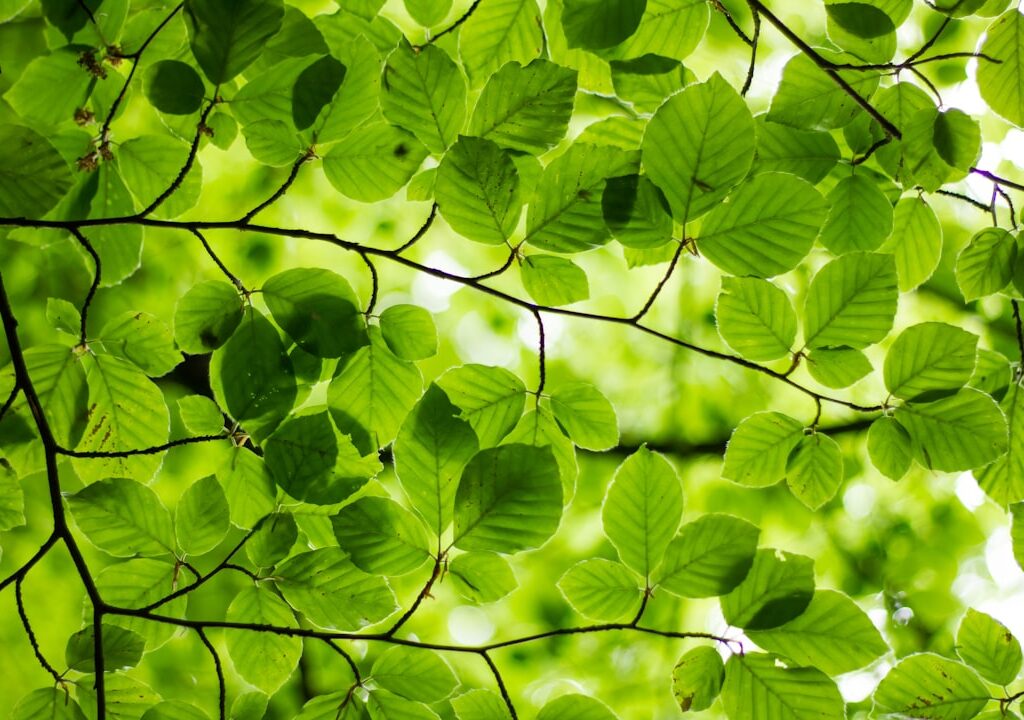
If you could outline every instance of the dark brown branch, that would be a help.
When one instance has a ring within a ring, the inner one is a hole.
[[[753,22],[753,33],[750,44],[751,51],[748,69],[743,86],[741,90],[741,96],[745,97],[753,82],[756,66],[757,53],[759,45],[761,26],[761,19],[759,14],[755,8],[751,6]]]
[[[20,391],[20,387],[15,383],[2,407],[0,407],[0,421],[4,418],[16,399]]]
[[[356,662],[348,652],[342,648],[332,639],[323,639],[324,643],[344,659],[353,675],[356,685],[358,686],[362,685],[363,681],[362,675]]]
[[[539,310],[534,310],[533,313],[538,329],[538,370],[539,376],[537,389],[534,391],[534,395],[539,399],[544,389],[546,382],[546,336],[543,318]]]
[[[379,291],[379,276],[375,265],[366,252],[360,252],[359,254],[369,272],[371,280],[371,293],[364,314],[368,317],[372,315],[377,303]]]
[[[288,175],[282,185],[277,188],[274,193],[265,200],[253,208],[240,218],[240,222],[244,223],[249,221],[263,210],[272,205],[284,195],[295,181],[301,168],[310,158],[314,157],[313,149],[309,148],[303,154],[293,165]]]
[[[396,254],[402,253],[421,239],[431,227],[436,217],[438,210],[438,206],[436,202],[432,204],[430,212],[427,218],[423,224],[411,238],[393,251]]]
[[[986,213],[990,211],[989,205],[961,193],[940,188],[934,192],[937,194],[953,198],[965,202]]]
[[[197,228],[189,228],[189,230],[201,243],[206,253],[214,262],[221,271],[238,290],[242,295],[247,295],[249,292],[237,276],[230,271],[214,251],[203,234]]]
[[[680,240],[666,271],[640,310],[630,318],[633,323],[638,322],[649,312],[663,289],[670,279],[678,263],[680,256],[688,244],[686,240]]]
[[[196,628],[195,631],[203,644],[210,654],[214,664],[216,676],[218,681],[218,698],[219,720],[226,720],[226,686],[221,659],[218,652],[211,642],[202,628]]]
[[[430,596],[430,592],[434,584],[440,575],[443,559],[443,555],[438,555],[435,559],[431,574],[411,605],[408,609],[383,635],[391,637],[413,617],[425,598]]]
[[[419,263],[393,251],[364,245],[343,239],[333,234],[296,228],[283,228],[254,224],[242,224],[232,221],[174,221],[133,216],[124,218],[99,218],[76,221],[38,220],[23,218],[0,218],[0,225],[14,225],[26,227],[65,227],[69,225],[96,226],[134,223],[145,226],[184,229],[230,229],[326,242],[350,251],[384,258],[422,273],[461,284],[525,310],[627,326],[658,339],[702,355],[734,364],[776,379],[812,397],[862,412],[874,412],[881,409],[880,405],[867,406],[821,394],[794,381],[785,374],[738,356],[704,347],[662,332],[628,317],[609,316],[566,308],[540,305],[484,284],[482,280],[500,274],[512,264],[518,250],[514,248],[501,268],[479,276],[465,277]]]
[[[50,674],[54,679],[55,683],[60,684],[64,681],[61,676],[46,659],[42,653],[28,617],[24,604],[22,593],[22,584],[25,576],[21,575],[15,582],[15,593],[17,609],[21,622],[37,660],[44,670]]]
[[[179,3],[156,27],[143,42],[137,50],[129,54],[110,54],[110,56],[119,59],[128,59],[132,61],[132,66],[119,92],[113,101],[101,128],[99,135],[101,147],[109,142],[109,133],[111,124],[127,94],[128,89],[139,66],[139,61],[142,55],[151,43],[182,8],[183,3]]]
[[[81,346],[85,346],[87,339],[87,325],[88,313],[101,281],[102,269],[101,260],[96,250],[84,234],[76,226],[72,226],[67,229],[92,258],[94,265],[93,279],[82,306],[80,317],[80,337],[79,342]]]
[[[81,451],[65,448],[61,446],[56,446],[56,452],[62,455],[78,458],[122,458],[143,455],[159,454],[173,448],[187,445],[226,439],[227,435],[221,434],[189,437],[172,440],[162,444],[145,448],[116,451]]]
[[[1022,371],[1024,371],[1024,325],[1022,321],[1018,299],[1011,299],[1018,349]]]
[[[756,48],[756,20],[755,21],[755,37],[748,36],[742,28],[738,24],[729,11],[719,0],[711,0],[711,4],[714,9],[721,14],[734,32],[745,44],[752,48]],[[756,18],[757,14],[755,10],[753,13]]]
[[[39,562],[60,539],[58,533],[52,533],[47,539],[26,562],[2,581],[0,581],[0,593],[9,585],[22,579],[32,568],[35,564]]]
[[[166,189],[144,209],[138,213],[137,218],[143,218],[149,215],[162,205],[181,185],[194,164],[202,137],[206,128],[206,120],[218,101],[217,94],[220,88],[215,88],[214,97],[207,105],[201,114],[197,126],[196,131],[185,162],[176,177]]]
[[[512,720],[518,720],[518,715],[516,709],[505,684],[501,673],[487,651],[479,653],[488,666],[494,678],[500,694],[508,710]]]
[[[477,9],[482,0],[475,0],[467,11],[457,19],[450,25],[428,39],[425,44],[432,44],[442,37],[454,31],[470,18]]]

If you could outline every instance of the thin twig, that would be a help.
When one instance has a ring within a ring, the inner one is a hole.
[[[487,651],[479,653],[488,666],[494,678],[500,694],[508,710],[512,720],[517,720],[518,717],[516,709],[504,681],[501,673]]]
[[[471,17],[481,3],[481,0],[475,0],[464,14],[457,19],[450,25],[431,37],[426,42],[427,45],[432,44],[442,37],[454,31]]]
[[[203,234],[197,228],[189,228],[189,230],[201,243],[208,256],[210,257],[221,271],[238,290],[242,295],[247,295],[249,292],[239,278],[230,271],[214,251]]]
[[[751,50],[749,63],[747,72],[743,86],[741,90],[741,96],[746,96],[752,84],[754,77],[761,30],[761,20],[760,15],[752,5],[751,8],[753,23],[753,33],[750,45]]]
[[[678,263],[680,256],[688,244],[686,240],[680,240],[666,271],[640,310],[630,318],[634,322],[639,322],[649,311],[665,286],[671,277]]]
[[[82,451],[69,449],[58,445],[55,451],[61,455],[78,458],[122,458],[143,455],[151,455],[161,453],[176,447],[219,440],[228,439],[226,434],[188,437],[172,440],[162,444],[143,448],[115,451]]]
[[[44,670],[48,672],[54,679],[57,684],[61,684],[64,680],[61,676],[46,659],[42,653],[28,617],[24,604],[22,593],[22,584],[24,580],[24,575],[18,577],[15,583],[15,594],[17,610],[24,629],[37,660]]]
[[[86,236],[76,226],[70,226],[68,230],[92,258],[94,265],[93,279],[82,306],[80,317],[80,333],[79,344],[84,347],[87,340],[87,320],[90,307],[101,281],[102,267],[100,256]]]
[[[196,628],[195,631],[203,644],[211,655],[213,661],[218,682],[218,698],[219,720],[226,720],[226,684],[221,659],[218,652],[211,642],[202,628]]]
[[[423,601],[429,594],[435,582],[439,577],[444,555],[439,554],[435,560],[430,576],[416,597],[413,603],[408,609],[384,634],[389,637],[392,636],[411,619],[418,609]]]
[[[438,206],[436,202],[432,204],[430,212],[426,220],[413,236],[392,252],[396,254],[402,253],[421,239],[431,227],[436,217],[438,210]]]
[[[371,282],[371,292],[364,315],[367,317],[371,316],[376,306],[379,292],[379,279],[378,272],[375,265],[366,252],[358,253],[369,271]]]
[[[240,222],[247,222],[257,215],[263,210],[272,205],[286,193],[296,179],[301,168],[310,158],[314,157],[314,152],[312,148],[308,148],[293,165],[288,175],[283,183],[265,200],[253,208],[240,218]]]
[[[545,327],[542,315],[539,310],[534,309],[533,313],[538,329],[538,368],[539,376],[538,385],[534,393],[538,400],[539,400],[546,384],[546,338]]]
[[[210,100],[201,114],[197,126],[196,131],[185,162],[176,177],[164,191],[145,208],[137,214],[137,218],[143,218],[149,216],[180,187],[195,161],[203,133],[206,129],[206,120],[218,101],[217,94],[219,88],[215,88],[214,97]]]

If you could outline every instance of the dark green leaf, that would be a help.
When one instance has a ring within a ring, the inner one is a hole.
[[[265,44],[281,27],[284,11],[282,0],[239,0],[228,5],[218,0],[187,0],[183,11],[192,52],[209,81],[217,85],[230,81],[258,58]]]
[[[162,60],[151,65],[146,74],[145,81],[146,96],[154,107],[162,112],[175,115],[188,115],[199,110],[206,93],[202,79],[192,66],[179,60]]]
[[[721,606],[724,617],[729,624],[749,630],[764,630],[778,627],[798,616],[806,610],[814,593],[814,562],[811,558],[768,548],[758,550],[750,570],[742,582],[728,594],[721,598]]]

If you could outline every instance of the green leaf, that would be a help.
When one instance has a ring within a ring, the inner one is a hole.
[[[173,553],[174,539],[170,514],[151,489],[133,480],[120,478],[114,478],[94,483],[67,497],[68,504],[79,528],[94,545],[116,557],[131,557],[136,555],[159,556]]]
[[[462,417],[468,421],[477,435],[481,447],[493,446],[512,430],[521,416],[525,405],[526,388],[519,378],[504,368],[472,364],[450,369],[438,379],[438,384],[454,405],[462,410]]]
[[[910,400],[930,391],[959,389],[967,383],[974,371],[978,337],[971,333],[947,324],[935,322],[927,322],[912,326],[901,333],[887,352],[884,369],[884,378],[887,390],[894,396]]]
[[[841,451],[836,441],[822,433],[818,432],[811,435],[806,435],[801,439],[787,460],[786,475],[788,485],[795,496],[810,509],[817,510],[834,496],[843,480],[843,460]]]
[[[321,357],[339,357],[366,344],[366,332],[359,301],[348,282],[341,276],[329,270],[318,268],[294,268],[275,275],[263,283],[262,294],[275,321],[299,346],[308,352]]]
[[[155,316],[147,313],[129,311],[112,319],[103,327],[97,339],[103,350],[129,361],[151,377],[158,377],[166,374],[175,368],[182,360],[181,353],[175,349],[171,332],[161,320]]]
[[[562,514],[562,489],[558,466],[550,449],[520,444],[511,444],[482,450],[471,459],[463,471],[455,496],[454,531],[454,546],[466,550],[488,550],[496,552],[510,553],[541,546],[555,533]]]
[[[66,46],[32,60],[5,94],[6,100],[19,117],[40,128],[51,128],[72,120],[77,109],[86,105],[87,100],[97,81],[78,61],[82,58],[82,46]],[[36,133],[12,126],[4,126],[4,147],[25,150],[25,159],[37,162],[43,158],[36,142]],[[43,166],[63,170],[65,164],[54,161]],[[18,153],[5,154],[11,160],[22,161]],[[33,164],[24,169],[32,170]]]
[[[802,129],[817,130],[831,130],[849,124],[861,110],[860,105],[810,58],[802,52],[791,57],[784,67],[781,81],[774,95],[767,117],[770,121]],[[837,74],[858,94],[866,99],[871,97],[879,83],[879,74],[872,72],[841,71]],[[840,63],[856,59],[840,54],[820,50],[816,51],[827,60]]]
[[[223,415],[215,403],[207,397],[198,395],[188,395],[178,399],[177,404],[182,422],[189,431],[197,435],[217,435],[225,432]]]
[[[900,200],[895,207],[893,230],[890,236],[880,249],[883,252],[892,253],[896,263],[900,292],[906,292],[913,289],[930,278],[938,265],[942,249],[942,228],[934,211],[921,196],[910,196]]]
[[[165,136],[145,135],[128,141],[119,146],[117,154],[119,168],[125,184],[142,207],[147,207],[165,192],[176,180],[189,155],[189,148],[184,143],[175,141]],[[170,218],[175,217],[192,208],[198,202],[202,187],[202,167],[196,162],[180,185],[155,212],[158,216]]]
[[[1024,442],[1024,390],[1016,381],[1010,387],[1000,404],[1007,421],[1009,437],[1006,453],[990,464],[974,472],[976,479],[984,491],[999,504],[1004,505],[1024,500]]]
[[[298,529],[293,515],[288,512],[276,512],[265,517],[256,528],[246,546],[246,552],[250,560],[258,567],[271,567],[287,556],[297,540],[298,534]]]
[[[868,450],[872,463],[885,476],[893,480],[900,480],[909,469],[913,458],[913,448],[910,436],[900,423],[889,416],[882,416],[875,420],[869,428],[868,437]]]
[[[664,559],[655,576],[657,585],[676,595],[693,598],[718,596],[729,592],[743,580],[752,565],[760,532],[758,528],[744,520],[729,515],[707,514],[690,523],[684,524],[679,533],[668,545]]]
[[[1010,364],[1006,357],[1000,353],[980,347],[974,372],[968,384],[995,397],[1004,394],[1011,380]]]
[[[554,417],[577,446],[588,450],[601,451],[609,449],[617,445],[619,438],[617,418],[613,406],[593,385],[583,382],[576,382],[561,385],[549,396]]]
[[[812,377],[817,381],[828,387],[835,388],[841,388],[850,386],[872,371],[872,366],[866,355],[862,351],[847,347],[817,348],[807,355],[807,367]]]
[[[46,717],[50,720],[85,720],[85,716],[77,702],[69,697],[60,688],[53,687],[34,690],[21,698],[12,711],[11,720],[35,720]]]
[[[448,571],[453,585],[464,598],[476,604],[490,603],[501,599],[517,588],[518,581],[510,564],[503,556],[492,552],[467,552],[457,556],[449,562]]]
[[[237,673],[250,684],[272,696],[288,679],[297,666],[302,652],[302,640],[298,637],[293,637],[272,633],[229,629],[224,631],[225,645]],[[226,618],[230,622],[259,623],[284,627],[298,627],[293,611],[275,594],[261,585],[250,585],[239,592],[227,609]]]
[[[1022,652],[1019,642],[1003,624],[986,614],[969,608],[959,627],[957,634],[957,653],[966,663],[978,671],[984,678],[998,685],[1007,686],[1015,680],[1022,667]]]
[[[156,109],[162,112],[175,115],[189,115],[200,109],[206,93],[202,79],[192,66],[179,60],[161,60],[150,66],[146,73],[144,86],[147,98]]]
[[[179,569],[173,562],[144,558],[137,558],[117,563],[104,569],[96,578],[96,585],[104,600],[119,607],[135,609],[142,608],[161,600],[180,587]],[[155,623],[141,618],[126,616],[106,615],[106,622],[132,631],[145,639],[147,651],[155,650],[167,642],[179,629],[173,626]],[[188,598],[180,597],[159,606],[157,612],[183,618]]]
[[[653,182],[663,190],[676,220],[685,224],[703,214],[719,203],[748,172],[753,162],[755,143],[753,118],[746,104],[735,90],[716,72],[708,81],[690,86],[668,99],[658,110],[649,123],[642,144],[645,169]]]
[[[429,27],[437,24],[444,20],[450,11],[452,4],[452,0],[404,0],[404,4],[408,13],[420,24]]]
[[[430,555],[428,540],[421,521],[392,500],[376,497],[363,497],[348,505],[331,518],[334,534],[340,547],[347,552],[356,566],[368,573],[386,575],[401,575],[417,569]]]
[[[396,474],[413,507],[424,519],[437,536],[442,535],[452,520],[457,480],[466,464],[478,451],[477,437],[469,423],[459,417],[459,409],[451,403],[443,390],[432,382],[421,398],[408,414],[394,443],[395,466]]]
[[[805,130],[769,121],[763,114],[755,119],[757,142],[757,157],[753,172],[776,172],[791,173],[815,184],[821,181],[835,166],[840,156],[838,145],[830,133],[816,130]]]
[[[540,447],[550,447],[559,466],[563,487],[563,498],[567,502],[571,499],[575,491],[575,483],[578,472],[575,447],[560,427],[549,409],[539,405],[536,410],[527,412],[516,427],[502,442],[507,443],[523,443]]]
[[[88,397],[87,376],[80,353],[63,345],[48,344],[32,347],[24,351],[24,359],[37,396],[56,440],[66,446],[74,446],[84,430],[88,416]],[[11,407],[10,412],[23,409],[27,414],[28,410],[22,393]],[[14,376],[14,367],[10,364],[4,369],[12,381],[7,391],[13,388]]]
[[[625,247],[642,250],[662,247],[672,239],[673,225],[670,208],[667,200],[661,190],[645,176],[633,174],[608,179],[602,197],[602,210],[605,222],[614,237]],[[594,142],[586,139],[586,132],[577,139],[581,142]],[[638,142],[628,149],[636,149]]]
[[[723,477],[749,487],[766,487],[774,484],[785,477],[787,457],[802,439],[803,426],[791,417],[775,412],[759,412],[745,419],[734,430],[726,449],[722,471]]]
[[[631,103],[634,109],[643,113],[654,113],[667,97],[677,91],[681,85],[689,84],[696,79],[692,72],[688,70],[677,60],[652,54],[645,54],[644,56],[627,60],[612,60],[610,64],[612,84],[617,97]]]
[[[209,720],[209,716],[204,711],[193,705],[180,700],[168,700],[153,706],[143,714],[140,720]]]
[[[363,33],[362,29],[355,29],[358,34],[340,39],[333,38],[326,24],[322,28],[330,41],[331,51],[346,67],[345,79],[314,127],[316,138],[321,144],[343,139],[352,131],[378,112],[383,59],[380,53],[368,38],[372,25]],[[383,50],[390,50],[398,43],[395,37]],[[317,20],[333,18],[329,15],[318,15]]]
[[[896,309],[898,295],[896,269],[892,256],[872,253],[851,252],[830,262],[821,268],[810,283],[805,302],[805,344],[810,348],[844,346],[860,349],[883,339],[891,329]]]
[[[873,697],[876,710],[896,715],[939,720],[968,720],[978,714],[986,706],[990,694],[974,670],[958,662],[930,653],[920,653],[907,656],[888,672],[875,691]]]
[[[259,441],[265,440],[291,411],[297,395],[297,386],[294,368],[277,330],[260,312],[249,306],[245,311],[243,320],[227,342],[214,352],[210,366],[210,378],[215,400],[232,418],[241,423],[244,429]]]
[[[305,68],[297,77],[292,93],[292,119],[295,127],[302,132],[314,125],[324,108],[329,105],[345,78],[346,68],[340,61],[329,55],[324,55]]]
[[[438,716],[427,706],[419,702],[406,699],[382,689],[378,689],[370,692],[367,704],[370,720],[437,720]]]
[[[525,65],[540,55],[545,43],[544,32],[539,9],[535,0],[493,0],[483,4],[470,17],[459,32],[459,52],[466,71],[475,86],[480,86],[498,70],[511,61]]]
[[[295,499],[321,505],[340,502],[359,490],[380,468],[375,456],[360,459],[360,454],[349,439],[336,431],[327,411],[315,414],[295,417],[284,422],[264,444],[265,462],[276,483]]]
[[[293,720],[365,720],[366,712],[360,699],[353,693],[346,691],[338,691],[315,696],[304,704],[301,711]],[[257,718],[262,718],[266,709],[266,702],[262,711]]]
[[[488,689],[479,688],[471,690],[451,699],[450,701],[458,720],[511,720],[507,708],[500,696]]]
[[[971,388],[965,388],[953,395],[932,402],[908,403],[896,409],[895,418],[906,429],[914,443],[915,458],[925,467],[942,471],[960,471],[982,466],[994,460],[1007,451],[1008,446],[1007,423],[1002,411],[988,395]]]
[[[230,509],[232,524],[247,529],[252,528],[260,519],[274,510],[276,499],[276,488],[273,480],[262,459],[247,448],[234,448],[227,459],[217,470],[217,476],[223,487]]]
[[[134,720],[141,717],[144,712],[161,700],[160,696],[144,683],[126,674],[111,674],[105,680],[106,711],[108,720]],[[97,706],[93,678],[82,678],[76,688],[76,694],[83,707],[90,711]],[[90,720],[94,720],[94,716],[90,716]]]
[[[352,435],[353,441],[364,454],[374,451],[391,443],[395,438],[404,419],[420,396],[422,385],[422,378],[416,366],[395,356],[386,345],[379,328],[370,328],[370,343],[343,359],[329,387],[327,398],[331,416],[341,431]]]
[[[868,39],[876,38],[895,32],[895,25],[892,19],[880,9],[869,4],[861,2],[826,4],[826,10],[829,18],[845,30],[859,38]]]
[[[1024,80],[1024,16],[1016,9],[1012,9],[997,19],[986,31],[986,40],[979,51],[998,62],[978,62],[977,80],[981,95],[991,109],[1017,126],[1024,126]]]
[[[835,683],[819,670],[814,668],[788,667],[770,654],[749,652],[743,655],[733,655],[726,664],[722,696],[725,712],[730,720],[838,720],[846,717],[844,702]]]
[[[710,8],[706,0],[647,0],[646,7],[638,28],[623,44],[611,51],[618,57],[627,58],[641,57],[647,54],[654,54],[679,60],[685,60],[698,45],[705,35],[711,15]]]
[[[682,656],[673,668],[672,679],[672,692],[682,712],[694,711],[698,712],[708,709],[717,698],[721,690],[725,675],[724,664],[718,652],[710,647],[702,646],[691,650]]]
[[[459,683],[449,664],[437,653],[431,650],[400,646],[396,646],[389,649],[379,656],[372,666],[372,675],[381,687],[405,698],[426,703],[438,702],[450,696]]]
[[[386,581],[381,577],[367,574],[357,568],[342,549],[329,547],[295,555],[277,566],[274,571],[275,582],[287,602],[315,625],[328,629],[355,630],[384,619],[397,609],[394,595]]]
[[[532,154],[540,154],[559,142],[565,135],[572,111],[577,85],[577,72],[541,58],[523,66],[515,62],[508,63],[490,77],[479,97],[465,134],[490,140],[505,148]]]
[[[595,558],[579,562],[565,572],[557,584],[566,600],[575,610],[586,617],[597,621],[612,622],[631,619],[639,610],[643,593],[640,580],[628,569],[620,563],[600,558]]]
[[[778,275],[794,268],[809,252],[825,219],[826,205],[820,193],[809,183],[799,178],[781,173],[764,173],[743,183],[723,202],[714,207],[702,224],[698,244],[701,253],[722,270],[733,274],[766,277]]]
[[[527,215],[526,241],[539,248],[555,252],[573,253],[585,251],[608,242],[609,230],[604,222],[603,195],[607,186],[607,178],[637,173],[639,158],[636,152],[625,152],[615,147],[586,145],[576,142],[564,153],[547,165],[534,191]]]
[[[145,640],[136,633],[117,626],[104,624],[101,631],[104,672],[113,672],[134,667],[141,661],[145,647]],[[68,640],[65,652],[65,661],[69,669],[84,673],[95,673],[95,641],[94,628],[90,626],[73,634]]]
[[[466,82],[455,62],[438,46],[430,45],[414,50],[403,37],[398,47],[389,55],[384,69],[381,108],[385,117],[392,123],[413,133],[433,153],[443,153],[455,140],[464,122],[466,113]]]
[[[956,263],[956,281],[966,301],[970,301],[999,291],[1010,282],[1012,271],[1017,254],[1016,242],[1010,233],[1000,228],[988,228],[977,232],[959,254]]]
[[[647,4],[646,0],[565,0],[561,16],[562,25],[569,48],[582,48],[590,50],[610,48],[622,42],[631,36],[639,26]]]
[[[892,233],[894,212],[892,206],[876,182],[864,174],[852,174],[842,179],[828,195],[830,209],[820,236],[820,243],[835,254],[840,255],[854,251],[874,251]]]
[[[201,555],[214,549],[226,535],[230,524],[228,503],[225,494],[214,475],[210,475],[195,482],[182,494],[175,511],[175,530],[179,547],[188,555]]]
[[[558,256],[537,254],[526,256],[521,263],[521,276],[524,288],[538,304],[555,307],[585,300],[589,297],[589,284],[586,273],[572,261]]]
[[[940,111],[930,106],[914,113],[905,127],[902,144],[905,168],[912,181],[932,193],[944,184],[964,179],[980,157],[982,136],[978,123],[966,113],[956,109]]]
[[[71,303],[60,298],[47,298],[46,311],[47,322],[56,329],[75,337],[79,334],[81,323],[81,316],[77,308]]]
[[[0,531],[5,531],[25,524],[24,505],[24,495],[17,475],[5,466],[0,465]]]
[[[436,328],[431,314],[425,308],[408,304],[400,304],[389,307],[380,316],[381,335],[391,352],[400,359],[409,361],[425,359],[434,356],[437,352],[438,341]]]
[[[332,186],[347,197],[364,202],[374,202],[391,197],[412,178],[428,153],[427,148],[410,133],[384,122],[370,122],[353,131],[333,147],[323,158],[324,173]]]
[[[735,350],[750,360],[761,361],[778,359],[791,351],[796,338],[797,318],[791,302],[783,291],[770,282],[755,278],[740,278],[722,277],[722,290],[717,299],[716,308],[717,325],[722,338]]]
[[[608,489],[602,508],[602,520],[605,533],[617,550],[623,563],[649,581],[653,572],[661,562],[667,548],[680,524],[683,506],[683,496],[681,484],[674,468],[663,456],[641,447],[619,466]]]
[[[265,44],[281,27],[284,11],[282,2],[278,0],[240,0],[228,6],[216,0],[187,0],[183,11],[192,52],[204,73],[211,83],[218,85],[228,82],[244,70],[260,56]]]
[[[520,185],[516,167],[510,155],[490,139],[461,136],[447,152],[439,165],[434,190],[440,212],[452,228],[469,239],[488,244],[504,244],[515,230],[521,213]]]
[[[888,651],[888,647],[866,614],[847,595],[831,590],[817,590],[804,612],[788,622],[774,629],[750,631],[749,636],[759,647],[786,657],[798,665],[818,668],[832,676],[858,669],[870,663]]]
[[[600,701],[592,697],[580,694],[567,694],[559,697],[547,703],[536,716],[536,720],[559,720],[563,718],[573,718],[573,720],[617,720],[616,716]]]
[[[207,281],[193,286],[177,303],[174,319],[174,331],[175,341],[184,352],[192,354],[209,353],[225,344],[241,323],[243,316],[243,301],[237,290],[229,284],[221,281]]]
[[[14,125],[0,125],[0,147],[5,148],[0,158],[0,216],[40,218],[55,206],[71,188],[72,176],[67,164],[58,151],[41,135],[27,128]]]
[[[720,601],[723,614],[728,624],[750,630],[765,630],[780,626],[803,613],[811,602],[814,591],[814,561],[806,556],[765,548],[757,551],[750,570],[741,583]]]

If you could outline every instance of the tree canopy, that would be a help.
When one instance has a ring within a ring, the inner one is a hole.
[[[1018,718],[1024,710],[1020,633],[1024,632],[1024,241],[1014,208],[1024,190],[1024,13],[1010,0],[183,0],[0,0],[0,645],[0,714],[19,720],[276,720],[665,720],[689,714],[738,720]]]

